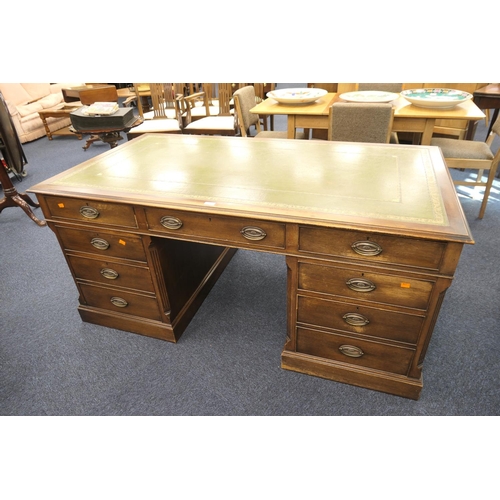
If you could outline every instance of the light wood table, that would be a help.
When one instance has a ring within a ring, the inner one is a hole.
[[[419,144],[424,145],[430,145],[436,121],[441,119],[452,120],[468,120],[470,129],[476,121],[484,119],[485,115],[472,100],[460,104],[451,109],[427,108],[417,107],[402,97],[400,97],[393,102],[394,110],[394,119],[392,129],[395,132],[410,132],[422,134]]]
[[[473,241],[450,176],[438,147],[316,141],[145,134],[30,188],[37,196],[49,226],[56,234],[79,292],[79,312],[84,321],[176,342],[237,248],[280,254],[286,258],[288,331],[283,331],[282,368],[416,399],[422,388],[422,364],[446,291],[451,284],[463,245]]]
[[[462,103],[452,109],[422,108],[414,105],[401,96],[393,102],[394,108],[394,120],[392,130],[396,132],[408,132],[422,134],[419,144],[424,145],[430,145],[434,128],[436,121],[441,119],[466,120],[473,126],[476,121],[484,119],[485,115],[472,100]],[[315,129],[328,129],[329,113],[329,107],[335,102],[344,102],[337,93],[328,93],[322,98],[312,104],[302,105],[292,105],[280,104],[276,100],[269,98],[254,107],[249,111],[262,115],[287,115],[287,126],[288,138],[294,139],[296,128]]]
[[[335,99],[336,93],[327,93],[327,94],[311,104],[302,104],[294,105],[282,104],[271,98],[266,99],[250,110],[253,113],[272,116],[277,115],[287,115],[287,130],[289,139],[295,139],[295,132],[297,128],[312,129],[328,129],[328,120],[329,108]]]

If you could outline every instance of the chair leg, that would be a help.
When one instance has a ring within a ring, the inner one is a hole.
[[[480,210],[478,218],[482,219],[484,215],[488,201],[490,192],[495,176],[497,168],[496,169],[496,165],[494,168],[492,167],[489,172],[487,184],[484,191],[483,200],[481,204]]]

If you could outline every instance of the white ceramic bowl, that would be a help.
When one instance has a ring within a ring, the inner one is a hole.
[[[443,88],[424,88],[420,89],[409,89],[401,92],[401,96],[416,106],[427,108],[431,108],[450,109],[472,98],[472,94],[463,91]]]
[[[390,102],[398,98],[400,94],[382,91],[354,91],[341,94],[339,97],[344,100],[348,102],[363,103],[385,103]]]
[[[283,104],[302,104],[311,103],[323,96],[327,94],[327,90],[316,88],[291,88],[287,89],[281,89],[268,92],[267,97],[271,98]]]

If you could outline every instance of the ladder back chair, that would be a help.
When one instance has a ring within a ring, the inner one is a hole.
[[[175,104],[175,99],[173,95],[175,88],[171,83],[149,83],[149,89],[153,111],[144,113],[142,108],[138,85],[134,85],[137,97],[139,115],[144,119],[142,124],[130,130],[127,134],[127,138],[130,140],[143,134],[148,133],[174,133],[178,134],[182,133],[181,125]]]
[[[204,135],[228,135],[233,136],[237,134],[237,127],[236,116],[231,110],[230,106],[231,92],[231,83],[224,84],[218,83],[218,115],[207,115],[194,120],[193,115],[196,106],[196,102],[203,98],[208,111],[208,99],[206,91],[198,92],[188,96],[178,95],[176,99],[177,105],[178,113],[182,120],[183,129],[183,133],[187,134]]]

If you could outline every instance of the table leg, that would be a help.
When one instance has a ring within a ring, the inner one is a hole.
[[[46,226],[46,222],[38,219],[34,214],[30,208],[30,206],[38,208],[39,204],[34,202],[26,193],[18,193],[11,181],[5,168],[0,164],[0,180],[5,196],[0,202],[0,214],[4,208],[19,206],[38,226]]]
[[[40,116],[40,117],[43,123],[46,133],[47,136],[49,140],[52,140],[52,134],[49,127],[45,116],[43,115]]]
[[[425,125],[424,131],[422,133],[421,141],[421,145],[430,145],[432,138],[433,133],[436,119],[430,119],[430,118],[426,120]]]
[[[499,112],[499,108],[496,108],[491,119],[486,138],[488,137],[491,132],[492,128],[498,117]]]
[[[294,115],[288,115],[287,122],[287,138],[290,139],[294,139],[295,137],[295,125],[296,121]]]
[[[467,127],[467,129],[465,139],[468,140],[473,140],[474,138],[477,127],[477,125],[478,121],[469,121]]]

